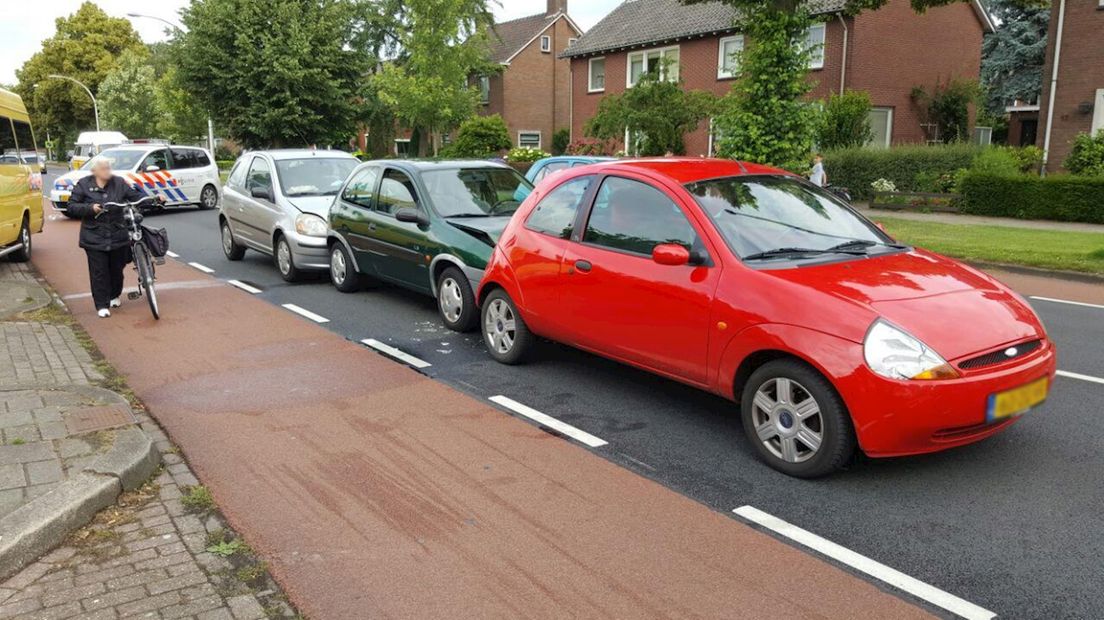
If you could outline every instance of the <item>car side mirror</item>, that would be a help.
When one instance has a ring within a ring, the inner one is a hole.
[[[274,202],[274,198],[271,189],[263,187],[252,187],[250,193],[253,198],[262,199],[266,200],[270,202]]]
[[[145,169],[146,172],[152,172],[159,171],[161,167],[154,165],[147,165]]]
[[[848,189],[843,187],[828,187],[826,189],[838,198],[842,200],[847,203],[851,203],[852,199],[851,195]]]
[[[419,225],[428,225],[429,223],[428,217],[419,209],[406,207],[408,208],[401,208],[394,213],[396,220],[407,223],[411,223]]]
[[[680,266],[689,264],[691,257],[691,252],[679,244],[661,244],[654,247],[652,255],[654,261],[658,264],[668,266]]]

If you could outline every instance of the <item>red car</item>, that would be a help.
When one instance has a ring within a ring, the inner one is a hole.
[[[833,195],[781,170],[752,164],[706,159],[661,159],[596,164],[566,171],[537,186],[501,235],[478,291],[484,340],[493,358],[508,365],[521,362],[540,335],[710,391],[739,403],[745,431],[761,457],[774,468],[798,477],[818,477],[842,467],[857,447],[873,457],[919,454],[971,443],[997,433],[1045,399],[1056,371],[1056,351],[1039,319],[1023,299],[990,276],[956,261],[899,243]]]

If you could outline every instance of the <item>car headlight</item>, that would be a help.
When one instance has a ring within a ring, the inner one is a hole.
[[[303,213],[297,216],[295,221],[296,231],[300,234],[313,237],[326,237],[328,233],[328,226],[325,220],[315,215]]]
[[[899,380],[929,380],[958,378],[959,374],[938,354],[916,338],[879,318],[869,329],[864,342],[864,355],[866,363],[875,373],[888,378]]]

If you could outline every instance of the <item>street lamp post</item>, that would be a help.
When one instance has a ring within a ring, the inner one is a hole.
[[[131,18],[142,18],[151,19],[162,22],[180,34],[184,34],[186,31],[183,27],[163,18],[156,16],[131,12],[126,15]],[[213,123],[210,117],[208,119],[208,148],[213,158],[215,149],[215,140],[213,130]]]
[[[66,80],[75,83],[85,90],[89,97],[91,98],[94,110],[96,130],[98,133],[100,130],[100,125],[98,111],[98,104],[95,97],[87,86],[81,82],[71,77],[54,74],[50,74],[46,76],[48,78]],[[37,83],[34,87],[37,88]]]

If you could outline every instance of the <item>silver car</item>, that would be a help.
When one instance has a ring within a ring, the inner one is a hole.
[[[327,242],[329,208],[347,176],[358,165],[358,160],[345,152],[310,150],[273,150],[250,152],[242,156],[234,165],[224,188],[219,217],[222,246],[226,257],[232,261],[242,260],[247,248],[272,256],[283,279],[290,282],[296,281],[307,271],[321,271],[330,269]]]

